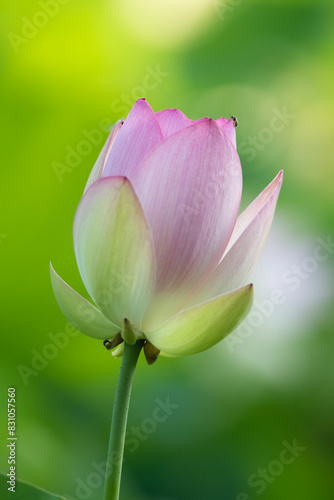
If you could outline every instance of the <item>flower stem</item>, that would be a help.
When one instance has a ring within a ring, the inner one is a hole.
[[[119,496],[125,439],[127,419],[133,379],[136,366],[139,355],[144,343],[143,340],[138,340],[135,345],[130,345],[125,342],[124,349],[119,375],[112,417],[111,428],[107,460],[104,500],[119,500]]]

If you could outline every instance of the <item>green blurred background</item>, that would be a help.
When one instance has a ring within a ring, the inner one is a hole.
[[[221,500],[280,499],[327,500],[334,498],[333,303],[333,180],[333,146],[334,6],[331,0],[248,1],[244,0],[121,0],[4,1],[1,8],[0,82],[1,96],[1,205],[0,244],[1,270],[1,424],[0,469],[7,474],[6,425],[6,388],[15,386],[17,394],[18,477],[77,500],[102,498],[101,477],[95,470],[105,459],[113,400],[119,364],[96,340],[77,334],[58,348],[52,336],[65,331],[66,322],[53,296],[47,262],[51,258],[58,273],[79,292],[85,293],[76,266],[72,242],[72,221],[86,181],[107,134],[106,128],[127,114],[135,99],[145,96],[155,111],[176,106],[193,119],[234,114],[239,118],[237,136],[244,177],[243,209],[283,167],[285,177],[271,234],[254,275],[256,302],[250,317],[229,340],[202,354],[182,359],[161,358],[150,368],[141,360],[136,374],[130,415],[122,493],[122,500]],[[159,401],[169,400],[175,407],[164,423],[151,420]],[[281,461],[286,444],[298,447],[285,464]],[[134,439],[135,427],[141,427],[141,437]]]

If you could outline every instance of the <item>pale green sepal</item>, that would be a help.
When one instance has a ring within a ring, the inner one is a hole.
[[[113,338],[121,329],[111,322],[92,304],[75,291],[63,280],[58,275],[53,268],[50,261],[50,267],[51,281],[54,293],[59,306],[68,321],[76,328],[83,333],[91,337],[104,340]]]
[[[160,354],[160,350],[158,349],[152,344],[148,341],[146,341],[144,345],[144,354],[147,362],[149,366],[155,363],[158,358],[159,354]]]
[[[163,354],[178,356],[184,356],[198,353],[210,348],[219,342],[236,328],[249,312],[253,301],[253,285],[251,284],[232,292],[217,297],[209,301],[179,313],[152,330],[145,333],[146,337],[156,348],[161,350]]]
[[[132,326],[130,321],[126,318],[123,320],[122,331],[122,337],[127,344],[133,345],[136,343],[137,339],[136,334]]]

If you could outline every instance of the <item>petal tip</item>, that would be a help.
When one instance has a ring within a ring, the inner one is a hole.
[[[151,107],[145,98],[141,98],[136,101],[135,102],[133,106],[134,107],[136,106],[147,107],[151,109]]]
[[[273,185],[277,185],[276,186],[275,192],[278,188],[278,192],[279,191],[282,185],[283,179],[283,170],[281,170],[274,179],[271,184]]]

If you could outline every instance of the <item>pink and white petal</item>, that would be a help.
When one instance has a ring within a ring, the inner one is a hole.
[[[195,125],[204,121],[210,120],[211,119],[207,117],[203,117],[199,119],[193,121],[193,125]]]
[[[126,118],[116,139],[108,155],[103,173],[103,177],[114,176],[124,176],[130,179],[139,164],[150,151],[164,139],[157,119],[154,112],[145,99],[139,99],[134,105]]]
[[[221,296],[192,308],[185,310],[166,321],[151,331],[145,332],[146,338],[158,349],[165,355],[182,356],[196,354],[210,348],[219,342],[235,329],[246,316],[250,310],[253,300],[253,285],[248,285],[240,289]]]
[[[102,177],[103,171],[105,164],[106,159],[121,127],[123,122],[121,119],[115,125],[111,131],[107,140],[105,143],[91,172],[85,187],[84,194],[90,186],[97,180]]]
[[[206,120],[175,133],[153,150],[145,159],[136,171],[132,183],[141,202],[152,233],[157,262],[157,285],[154,299],[145,315],[144,325],[158,324],[181,309],[206,278],[219,261],[230,239],[235,223],[240,202],[242,186],[242,176],[239,158],[232,144],[214,120]]]
[[[74,247],[79,270],[84,283],[89,294],[102,312],[109,320],[118,325],[122,324],[124,318],[128,318],[136,328],[140,329],[142,316],[150,300],[154,289],[155,269],[153,246],[149,229],[139,201],[129,181],[122,177],[109,177],[100,179],[91,186],[83,197],[76,212],[73,231],[74,235]]]
[[[282,169],[273,180],[260,194],[238,217],[236,223],[235,227],[228,245],[225,251],[225,255],[226,254],[253,220],[256,216],[264,207],[269,200],[274,196],[276,200],[275,204],[276,204],[283,180],[283,171]]]
[[[193,124],[192,120],[188,119],[180,110],[176,109],[166,109],[156,113],[157,118],[164,138],[168,137],[176,132]]]
[[[104,340],[113,338],[120,330],[119,326],[112,323],[92,304],[80,295],[67,284],[54,270],[50,261],[50,271],[52,287],[58,304],[64,315],[72,325],[83,333],[91,337]]]
[[[226,133],[229,138],[236,149],[236,132],[234,124],[232,119],[227,119],[223,117],[220,118],[216,120],[216,122],[222,129],[224,133]]]
[[[283,172],[281,171],[276,177],[241,215],[239,216],[229,244],[221,261],[203,286],[191,300],[189,306],[194,305],[241,286],[247,281],[260,255],[268,235],[272,222],[280,189],[282,184]]]

